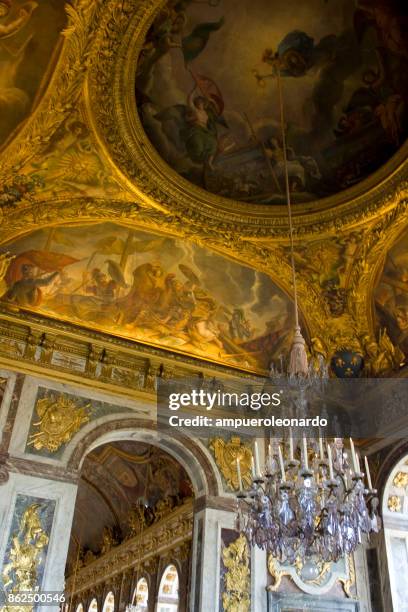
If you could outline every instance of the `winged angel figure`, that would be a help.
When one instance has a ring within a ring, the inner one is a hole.
[[[155,115],[155,119],[159,121],[165,134],[177,148],[183,150],[192,162],[203,166],[204,171],[208,168],[213,169],[213,163],[217,154],[226,150],[226,136],[219,133],[220,128],[229,128],[223,115],[224,105],[222,96],[216,84],[210,78],[191,73],[195,82],[193,88],[187,97],[187,103],[174,105],[163,110]]]

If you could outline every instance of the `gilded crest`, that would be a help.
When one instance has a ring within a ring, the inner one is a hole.
[[[213,452],[217,466],[220,470],[224,478],[229,489],[234,490],[239,490],[237,466],[237,459],[239,459],[243,484],[245,488],[249,488],[252,482],[251,475],[251,459],[252,455],[251,448],[247,445],[243,443],[239,437],[233,436],[228,443],[221,438],[213,439],[210,443],[210,447]]]
[[[352,587],[355,585],[355,568],[352,556],[347,556],[341,563],[332,563],[314,558],[309,561],[314,564],[314,569],[310,575],[303,573],[306,564],[298,557],[293,565],[285,563],[281,563],[271,555],[268,555],[268,570],[273,580],[272,584],[267,587],[267,590],[274,592],[281,591],[282,577],[289,577],[301,590],[310,594],[325,593],[329,589],[337,582],[341,583],[344,592],[349,599],[353,597]]]
[[[90,420],[90,413],[91,405],[78,406],[74,400],[61,394],[39,399],[36,404],[36,411],[41,420],[33,423],[33,427],[39,428],[29,436],[28,446],[32,446],[37,450],[47,449],[50,452],[56,452],[64,444],[68,443],[79,429]]]

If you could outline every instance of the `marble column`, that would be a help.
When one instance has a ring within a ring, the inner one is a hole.
[[[367,564],[367,557],[366,555],[367,551],[365,546],[359,546],[353,555],[356,575],[356,583],[357,599],[359,600],[360,612],[372,612],[370,593],[370,579]]]
[[[373,543],[377,549],[378,569],[381,585],[381,591],[382,605],[384,610],[389,610],[393,609],[393,605],[391,589],[389,566],[385,533],[384,529],[373,539]],[[385,524],[383,528],[387,528]]]
[[[188,612],[189,608],[188,607],[189,590],[190,582],[190,566],[191,568],[190,559],[191,556],[190,551],[190,547],[188,544],[176,552],[176,556],[179,560],[180,564],[179,587],[179,612]]]
[[[221,534],[223,529],[234,530],[236,517],[233,499],[224,500],[224,506],[230,506],[230,510],[207,507],[198,510],[195,515],[193,537],[192,562],[192,573],[189,610],[196,612],[220,612],[221,568]],[[266,612],[267,607],[266,588],[267,579],[266,572],[266,557],[263,552],[253,549],[251,555],[251,612]]]
[[[267,553],[257,547],[252,547],[251,564],[251,612],[266,612],[267,608],[267,599],[266,586],[268,581],[267,572]]]
[[[159,575],[159,570],[160,560],[158,556],[149,559],[144,566],[144,568],[148,575],[148,612],[155,612],[156,606],[156,600],[159,587],[160,576]],[[138,579],[142,577],[142,572],[138,575]]]

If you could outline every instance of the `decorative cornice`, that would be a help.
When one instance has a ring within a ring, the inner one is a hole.
[[[37,476],[37,477],[75,484],[78,484],[78,475],[68,472],[65,467],[61,467],[25,458],[13,457],[9,456],[6,463],[7,469],[11,472],[28,475],[29,476]]]
[[[235,497],[223,497],[205,496],[201,496],[195,500],[194,505],[194,512],[197,513],[207,509],[211,509],[225,511],[235,513],[237,510],[237,502]]]
[[[221,378],[232,381],[249,379],[261,384],[263,379],[252,374],[132,341],[113,336],[72,324],[50,319],[30,312],[12,311],[0,305],[0,364],[7,368],[68,381],[84,386],[89,386],[132,397],[143,397],[151,401],[155,400],[157,378],[184,377],[192,378],[196,377]]]
[[[153,526],[146,528],[143,533],[114,547],[107,553],[86,566],[79,569],[77,573],[66,581],[66,591],[71,595],[75,594],[102,582],[106,582],[136,566],[141,565],[156,556],[165,554],[181,546],[192,537],[193,517],[193,502],[189,501],[178,508]]]

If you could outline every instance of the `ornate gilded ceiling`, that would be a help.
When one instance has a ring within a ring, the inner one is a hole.
[[[407,117],[404,101],[408,90],[407,76],[408,49],[404,35],[402,2],[385,3],[348,0],[342,2],[270,0],[221,0],[202,2],[171,0],[156,15],[143,43],[136,70],[136,99],[141,122],[151,142],[164,160],[181,176],[209,192],[219,196],[252,204],[285,205],[285,191],[279,91],[276,68],[281,76],[285,116],[289,179],[293,204],[300,204],[324,198],[358,184],[392,157],[406,137]]]
[[[58,41],[47,33],[50,62],[38,79],[40,64],[26,46],[19,65],[31,103],[0,151],[0,227],[2,305],[24,321],[25,309],[64,321],[64,329],[75,335],[75,323],[100,330],[102,334],[116,335],[236,366],[237,345],[250,361],[237,365],[264,372],[257,355],[265,361],[280,348],[255,345],[271,320],[275,329],[286,330],[285,313],[290,313],[291,289],[286,211],[278,205],[269,206],[239,196],[232,200],[193,184],[162,159],[148,138],[139,106],[149,103],[140,96],[140,54],[145,57],[154,52],[158,34],[148,46],[152,25],[162,18],[163,3],[152,0],[78,0],[65,7],[66,17],[62,17],[56,2],[41,2],[41,11],[54,11],[51,21],[60,35]],[[380,144],[381,158],[351,186],[336,187],[307,202],[295,202],[295,238],[300,306],[309,338],[318,337],[329,354],[344,348],[364,353],[373,363],[381,352],[393,350],[378,332],[385,325],[393,342],[404,349],[406,264],[403,255],[407,240],[406,151],[401,130],[398,150]],[[187,316],[188,320],[178,334],[168,334],[169,322],[151,306],[126,323],[117,305],[114,314],[99,286],[116,282],[114,300],[130,301],[135,270],[142,265],[159,263],[167,283],[208,293],[207,304],[214,303],[218,313],[201,315],[201,337],[193,338],[194,316],[178,304],[177,319]],[[321,16],[312,27],[311,14],[302,8],[300,25],[287,15],[278,25],[262,28],[262,35],[250,51],[258,61],[267,45],[276,49],[287,34],[297,27],[313,38],[317,46],[339,23],[355,27],[353,13],[367,18],[367,3],[344,2],[344,15],[340,16],[335,3],[321,1]],[[225,2],[225,23],[210,33],[207,44],[192,62],[208,78],[206,59],[225,48],[228,29],[229,0],[223,0],[216,6],[181,2],[173,7],[167,26],[179,15],[187,37],[208,13],[210,22],[221,19]],[[300,126],[310,134],[313,111],[293,100],[295,89],[303,101],[316,90],[328,65],[294,76],[282,75],[283,88],[289,92],[288,127]],[[375,15],[358,23],[358,35],[381,48],[389,49],[398,34],[395,4],[375,1]],[[240,69],[242,53],[217,83],[227,103],[238,77],[243,113],[247,80],[254,111],[253,122],[268,96],[275,100],[276,80],[267,79],[263,102],[256,102],[255,75]],[[336,121],[362,81],[364,68],[346,77],[342,102],[334,105]],[[33,4],[18,37],[29,27],[30,45],[40,38],[40,11]],[[15,296],[27,274],[46,281],[24,304]],[[13,23],[24,3],[16,1],[7,15],[0,16],[0,26]],[[231,338],[233,328],[244,321],[250,326],[245,338]],[[321,156],[323,147],[300,150],[293,140],[295,155]],[[18,70],[8,75],[12,88],[23,89]],[[125,253],[128,235],[133,248],[143,242],[146,250]],[[4,54],[14,38],[0,38]],[[255,25],[260,12],[256,9],[247,19]],[[196,284],[185,273],[187,268],[200,280]],[[284,13],[283,3],[276,1],[276,10]],[[406,55],[402,48],[397,62],[403,62]],[[272,127],[276,122],[276,112],[271,108]],[[380,66],[364,65],[367,72]],[[346,148],[347,156],[359,148]],[[324,105],[324,95],[314,101]],[[159,61],[168,62],[167,51]],[[171,57],[182,51],[174,47]],[[215,338],[202,338],[211,331]],[[27,76],[33,67],[33,81]],[[315,12],[320,2],[313,0]]]
[[[12,138],[14,132],[28,116],[38,103],[41,97],[44,77],[50,77],[60,50],[60,32],[67,22],[67,17],[63,3],[56,0],[41,2],[23,0],[5,1],[0,2],[0,95],[2,114],[0,129],[0,144],[4,143],[8,137]]]

